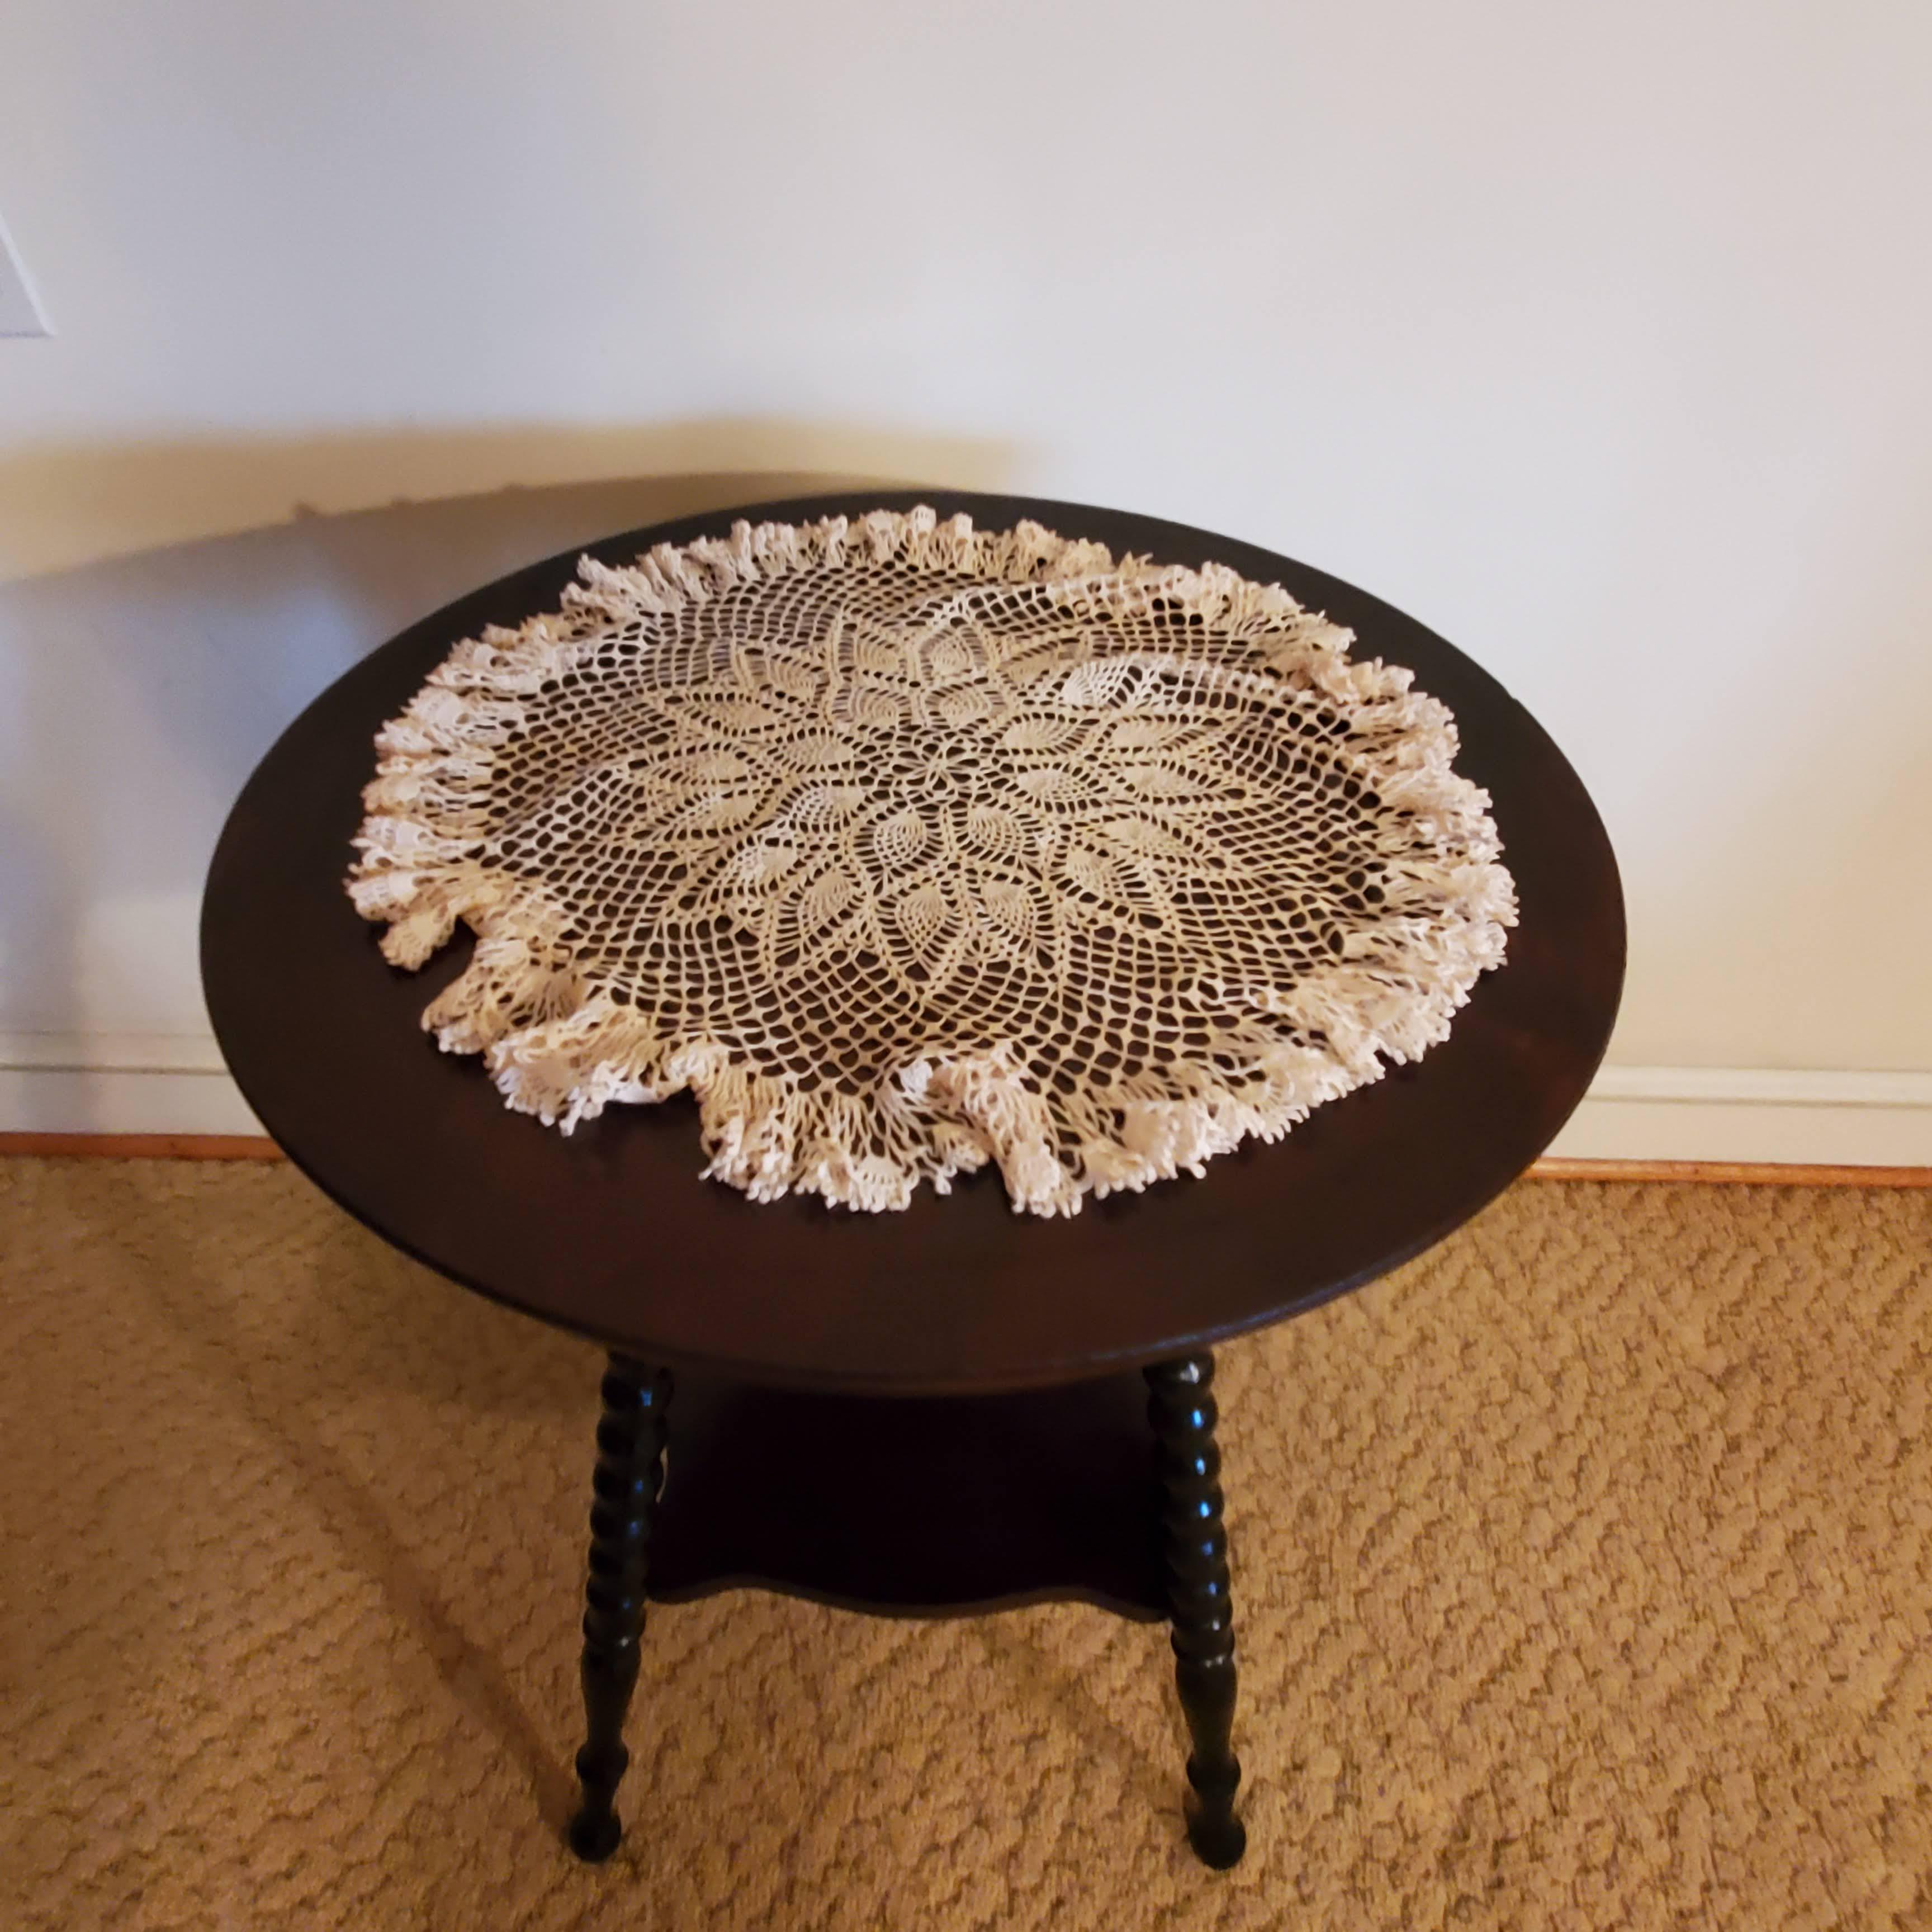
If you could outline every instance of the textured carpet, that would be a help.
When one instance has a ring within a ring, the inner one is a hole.
[[[751,1594],[653,1613],[633,1732],[627,1844],[608,1868],[579,1868],[559,1846],[578,1720],[574,1635],[597,1357],[392,1257],[284,1168],[0,1161],[0,1924],[10,1928],[975,1927],[1865,1927],[1932,1925],[1932,1194],[1524,1184],[1438,1252],[1379,1286],[1222,1354],[1251,1851],[1224,1877],[1195,1865],[1179,1836],[1180,1746],[1162,1633],[1072,1606],[938,1624],[893,1624]]]

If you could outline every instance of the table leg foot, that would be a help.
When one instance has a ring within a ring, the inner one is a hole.
[[[1161,1491],[1163,1552],[1169,1594],[1177,1684],[1192,1747],[1186,1773],[1194,1796],[1187,1816],[1189,1841],[1204,1864],[1222,1870],[1238,1862],[1245,1848],[1245,1832],[1233,1808],[1241,1772],[1230,1744],[1237,1688],[1230,1582],[1215,1426],[1218,1413],[1212,1394],[1213,1357],[1207,1353],[1146,1370]]]
[[[604,1410],[598,1424],[581,1676],[586,1719],[586,1742],[575,1760],[583,1802],[568,1832],[572,1850],[585,1862],[600,1862],[614,1852],[622,1834],[614,1800],[629,1761],[622,1732],[639,1670],[639,1646],[644,1622],[649,1546],[661,1480],[667,1408],[672,1394],[670,1376],[614,1353],[601,1386]]]

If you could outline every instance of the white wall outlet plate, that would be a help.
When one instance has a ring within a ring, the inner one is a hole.
[[[0,337],[46,337],[52,334],[3,222],[0,220]]]

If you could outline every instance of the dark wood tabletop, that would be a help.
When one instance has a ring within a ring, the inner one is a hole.
[[[1501,686],[1442,638],[1362,590],[1251,545],[1144,516],[1052,502],[932,490],[818,498],[718,512],[608,538],[590,553],[617,564],[654,544],[725,532],[739,515],[793,520],[925,502],[996,529],[1024,518],[1168,563],[1222,562],[1354,628],[1356,653],[1406,665],[1456,713],[1462,742],[1456,769],[1489,790],[1521,908],[1504,967],[1481,978],[1444,1045],[1314,1114],[1276,1144],[1250,1144],[1211,1161],[1205,1174],[1086,1204],[1071,1220],[1016,1214],[991,1168],[898,1213],[851,1214],[806,1196],[764,1204],[705,1180],[694,1106],[614,1106],[568,1138],[506,1108],[476,1057],[444,1054],[420,1024],[423,1009],[468,957],[465,939],[415,974],[388,968],[344,890],[378,728],[399,711],[457,640],[556,607],[581,553],[575,550],[497,580],[412,626],[322,693],[264,758],[231,813],[210,867],[201,926],[204,988],[218,1036],[242,1094],[292,1161],[349,1212],[392,1244],[472,1289],[648,1360],[745,1382],[850,1394],[967,1394],[1065,1383],[1179,1356],[1297,1312],[1384,1273],[1470,1217],[1537,1157],[1580,1100],[1606,1043],[1622,989],[1625,934],[1618,877],[1604,830],[1577,776],[1547,735]]]

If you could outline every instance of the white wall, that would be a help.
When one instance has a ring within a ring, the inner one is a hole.
[[[1435,625],[1500,674],[1564,743],[1605,810],[1630,890],[1632,974],[1614,1057],[1630,1095],[1594,1110],[1602,1150],[1932,1160],[1932,9],[1651,0],[1588,10],[1498,0],[980,4],[344,0],[326,8],[11,0],[0,48],[0,206],[58,334],[0,346],[0,1064],[176,1066],[173,1079],[0,1072],[0,1124],[203,1125],[218,1114],[193,974],[192,908],[222,808],[277,727],[331,675],[410,616],[496,569],[647,514],[845,476],[957,483],[1114,502],[1228,530],[1352,577]]]

